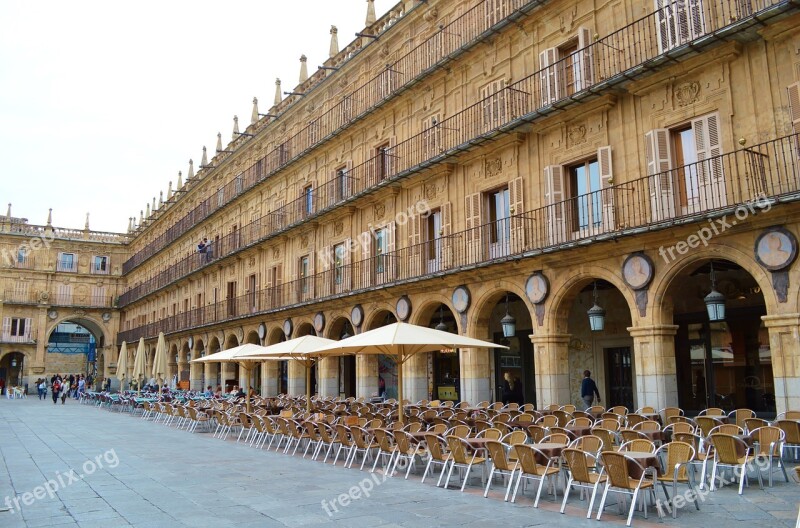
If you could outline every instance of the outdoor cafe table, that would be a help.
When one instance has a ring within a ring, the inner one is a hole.
[[[526,429],[529,425],[533,425],[536,423],[533,421],[509,420],[506,420],[508,421],[499,422],[513,429]]]
[[[583,437],[582,436],[590,435],[592,427],[574,426],[567,426],[562,429],[567,430],[573,438]]]
[[[648,437],[648,439],[654,442],[664,442],[664,432],[660,430],[655,431],[636,430],[640,433]]]
[[[546,456],[551,459],[560,457],[563,450],[569,446],[560,443],[548,442],[531,444],[531,446],[540,451]],[[537,463],[542,464],[547,464],[548,460],[542,460],[540,455],[536,452]]]
[[[638,466],[641,465],[646,470],[652,467],[657,474],[661,469],[661,464],[656,454],[655,453],[635,451],[625,451],[623,453],[626,457],[636,461],[640,465],[629,463],[628,466],[628,473],[631,478],[638,479],[642,477],[642,469]]]
[[[657,422],[661,423],[661,415],[658,413],[638,413],[639,415],[643,417],[647,420],[657,421]]]

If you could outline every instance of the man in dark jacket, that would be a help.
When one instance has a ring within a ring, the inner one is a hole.
[[[594,380],[590,377],[592,373],[588,370],[584,370],[584,377],[581,384],[581,396],[585,403],[587,409],[593,405],[594,401],[594,397],[596,394],[598,404],[601,400],[599,390]]]

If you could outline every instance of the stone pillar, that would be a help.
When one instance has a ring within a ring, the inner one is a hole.
[[[327,357],[319,360],[317,364],[318,390],[319,395],[323,397],[339,397],[339,357]]]
[[[649,405],[657,410],[667,407],[678,407],[678,392],[676,372],[675,345],[675,336],[678,329],[678,325],[656,325],[654,326],[629,327],[628,330],[634,341],[634,348],[633,365],[635,380],[636,398],[634,405],[638,408]]]
[[[356,398],[362,397],[368,399],[378,392],[378,360],[376,355],[358,355],[356,358]]]
[[[261,395],[267,397],[277,396],[279,390],[279,386],[278,379],[280,371],[278,361],[265,361],[261,367]]]
[[[290,360],[288,364],[287,389],[290,396],[305,396],[306,392],[306,369],[303,364],[295,360]]]
[[[777,413],[793,410],[800,409],[800,347],[798,343],[800,336],[800,313],[766,316],[761,317],[768,330],[774,381],[774,387]]]
[[[569,375],[568,346],[571,336],[570,334],[538,334],[529,336],[534,346],[534,361],[537,407],[541,409],[550,404],[562,404],[571,403],[571,399],[569,383]]]
[[[464,401],[474,405],[482,401],[492,401],[491,363],[492,351],[485,349],[466,348],[460,350],[461,387],[460,392],[461,401]]]
[[[241,381],[238,375],[238,365],[234,363],[221,363],[221,383],[223,386],[223,390],[227,389],[225,385],[228,380],[235,380],[232,384],[239,385]]]
[[[201,390],[205,390],[205,386],[203,386],[203,382],[205,381],[206,377],[204,374],[204,365],[201,363],[189,363],[190,377],[190,389],[194,391]]]
[[[220,365],[218,364],[207,363],[203,363],[204,373],[204,382],[206,386],[211,385],[213,391],[216,391],[216,387],[218,383],[216,373]]]
[[[427,373],[428,358],[429,354],[423,353],[419,353],[408,359],[403,366],[403,398],[413,403],[424,399],[428,399],[428,378]]]

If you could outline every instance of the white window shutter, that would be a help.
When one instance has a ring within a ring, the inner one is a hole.
[[[451,237],[452,233],[452,206],[451,202],[446,202],[440,207],[441,215],[441,221],[442,235],[441,242],[442,248],[441,257],[442,261],[440,265],[442,269],[447,269],[453,266],[453,245]]]
[[[546,187],[546,200],[548,212],[548,243],[553,245],[567,240],[566,233],[566,221],[564,207],[565,192],[564,171],[562,166],[558,165],[553,165],[544,167],[544,176]]]
[[[673,181],[671,144],[669,131],[665,129],[654,129],[645,134],[648,175],[651,176],[649,183],[651,202],[651,221],[659,221],[674,217],[676,213],[676,208]]]
[[[788,96],[790,117],[792,124],[794,134],[800,134],[800,82],[792,84],[788,88]],[[795,147],[795,156],[800,160],[800,137],[795,137],[794,141]]]
[[[540,68],[540,85],[542,106],[548,106],[559,99],[560,89],[559,78],[556,65],[558,58],[558,49],[554,47],[548,48],[541,52],[539,56]]]
[[[3,336],[6,340],[11,334],[11,318],[7,317],[6,316],[3,320]]]
[[[385,266],[387,281],[397,277],[399,272],[399,268],[398,255],[395,253],[396,249],[396,221],[391,221],[386,228],[386,247]]]
[[[24,336],[27,342],[31,340],[32,330],[32,318],[27,318],[23,321],[25,321],[25,331]]]
[[[481,219],[481,193],[475,193],[465,196],[465,203],[466,225],[467,232],[465,237],[468,263],[473,263],[479,261],[481,242],[481,235],[480,231]]]
[[[351,238],[347,238],[344,243],[343,269],[342,272],[343,276],[342,283],[342,287],[344,291],[348,291],[352,289],[352,260],[351,256],[352,240]]]
[[[372,230],[366,230],[366,236],[362,238],[362,266],[361,283],[357,286],[360,288],[371,286],[373,282],[372,279],[372,272],[375,268],[375,257],[372,250],[372,245],[374,234]]]
[[[509,197],[510,213],[509,222],[511,253],[519,253],[525,250],[526,244],[525,221],[523,217],[525,213],[523,196],[524,180],[520,177],[512,180],[509,184]]]
[[[321,264],[320,271],[325,273],[322,283],[324,287],[323,295],[331,295],[333,291],[333,286],[335,283],[335,250],[333,246],[324,246],[320,255]]]
[[[578,30],[578,53],[577,70],[575,73],[575,90],[580,91],[585,89],[594,84],[594,48],[592,45],[592,38],[590,30],[581,26]]]
[[[719,128],[720,120],[718,113],[714,113],[692,120],[692,127],[694,135],[697,158],[696,170],[692,171],[697,175],[697,180],[699,199],[699,208],[703,210],[716,209],[727,205],[726,184],[724,175],[723,160],[719,157],[722,153],[721,142],[721,132]]]
[[[663,53],[671,49],[675,44],[675,38],[674,15],[672,9],[672,0],[655,0],[655,13],[656,21],[659,52]]]
[[[599,202],[602,208],[602,225],[603,231],[610,231],[615,228],[614,207],[614,191],[612,187],[613,176],[612,157],[612,150],[610,146],[599,147],[597,154],[600,179],[601,199]]]
[[[423,268],[422,234],[424,222],[423,216],[420,214],[410,217],[408,222],[409,238],[408,242],[409,246],[409,253],[411,274],[416,276],[420,275]]]

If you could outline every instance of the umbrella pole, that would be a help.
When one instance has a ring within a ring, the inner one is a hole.
[[[247,387],[245,394],[246,394],[246,409],[248,414],[251,413],[251,406],[250,389],[249,385],[250,377],[250,369],[245,365],[246,377],[245,376],[246,382],[245,386]]]
[[[305,363],[306,371],[306,385],[307,407],[307,412],[310,413],[311,409],[311,405],[310,401],[311,395],[311,389],[310,385],[311,379],[311,365],[307,362]]]
[[[404,424],[403,399],[403,362],[399,357],[397,362],[398,396],[398,418],[401,428]]]

